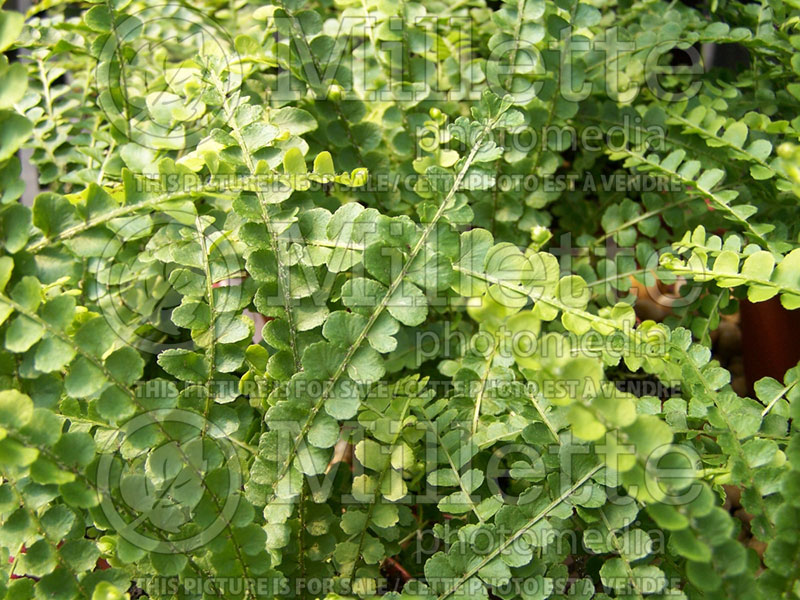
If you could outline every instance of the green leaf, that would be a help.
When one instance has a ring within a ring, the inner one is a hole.
[[[24,17],[20,12],[2,10],[0,13],[0,52],[4,52],[8,48],[17,41],[24,24]]]
[[[113,23],[113,18],[109,10],[106,6],[94,6],[87,11],[84,16],[84,20],[87,26],[94,31],[101,33],[105,33],[110,31]]]
[[[697,562],[706,562],[710,561],[712,556],[711,549],[704,543],[699,540],[691,531],[685,529],[674,532],[671,536],[670,540],[675,546],[680,555]]]
[[[0,162],[5,161],[12,157],[29,137],[33,129],[33,124],[26,118],[18,114],[6,111],[0,111]],[[4,33],[0,30],[0,36]]]
[[[605,426],[598,420],[593,415],[590,411],[580,406],[575,405],[570,407],[569,416],[570,424],[575,435],[582,439],[590,441],[596,440],[602,437],[606,432]]]
[[[579,276],[572,275],[563,278],[559,281],[557,289],[557,297],[562,303],[571,308],[575,308],[581,310],[585,308],[590,298],[590,293],[585,281]]]
[[[76,353],[76,351],[73,345],[59,338],[52,336],[46,336],[38,345],[36,348],[34,363],[35,368],[43,373],[59,371],[72,361]]]
[[[15,390],[5,390],[0,392],[0,424],[4,427],[19,430],[30,422],[33,415],[33,410],[34,406],[30,397]]]
[[[627,586],[629,581],[627,572],[625,568],[623,560],[618,558],[612,558],[604,563],[600,570],[601,579],[604,585],[615,590],[622,590]]]
[[[124,592],[107,581],[100,581],[95,587],[92,596],[92,600],[124,600]]]
[[[313,169],[314,173],[325,175],[333,175],[335,172],[332,158],[329,152],[325,151],[318,154],[314,161]]]
[[[285,173],[294,175],[307,173],[307,169],[305,159],[303,155],[299,149],[295,147],[291,147],[286,153],[283,158],[283,165]]]
[[[0,83],[0,109],[7,109],[12,107],[22,99],[27,87],[27,72],[23,64],[19,63],[14,63],[2,72],[2,83]]]
[[[24,315],[19,315],[10,322],[5,335],[5,346],[9,351],[19,353],[25,352],[41,339],[44,332],[44,327],[38,322]]]
[[[697,180],[696,184],[699,189],[707,191],[711,190],[721,181],[725,174],[721,169],[710,169],[703,172],[701,176]]]
[[[143,373],[144,362],[139,353],[128,345],[111,353],[105,360],[105,365],[108,370],[118,381],[128,384],[132,384],[141,378]]]
[[[452,284],[453,289],[462,296],[469,297],[478,296],[485,292],[487,286],[483,279],[472,274],[483,274],[487,254],[493,243],[493,237],[488,231],[481,229],[473,229],[460,235],[460,255],[454,266],[456,270],[456,275],[453,279]]]
[[[573,23],[574,27],[590,27],[597,24],[601,18],[600,12],[594,7],[587,4],[579,3],[577,9]]]
[[[242,135],[246,147],[248,152],[253,153],[270,144],[278,134],[278,128],[267,124],[255,122],[250,124],[243,128]]]
[[[301,135],[317,128],[317,121],[308,111],[291,106],[287,106],[271,112],[269,118],[270,122],[281,130],[287,131],[293,135]]]
[[[426,319],[428,311],[428,305],[426,297],[418,287],[411,283],[406,281],[402,281],[388,301],[388,312],[403,325],[414,326],[421,324]]]
[[[178,349],[172,349],[163,351],[158,357],[158,364],[168,373],[180,380],[189,382],[200,383],[205,382],[209,376],[209,367],[205,358],[200,354],[186,350]]]
[[[745,123],[741,121],[737,121],[730,125],[726,130],[722,138],[729,143],[739,148],[743,148],[748,134],[748,129]]]

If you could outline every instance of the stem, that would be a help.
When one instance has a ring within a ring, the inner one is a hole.
[[[289,332],[289,341],[295,369],[300,372],[302,368],[297,339],[297,330],[292,306],[293,302],[291,297],[289,275],[281,257],[281,251],[277,239],[277,234],[273,225],[267,206],[267,199],[261,189],[257,188],[255,192],[259,200],[259,204],[262,220],[268,235],[271,250],[276,260],[277,268],[278,285],[280,289]],[[211,71],[215,87],[224,99],[222,107],[231,130],[232,135],[241,149],[243,160],[252,177],[256,175],[256,166],[224,91],[222,83],[218,76]]]
[[[480,148],[483,139],[496,123],[496,119],[487,123],[476,139],[474,145],[457,175],[451,188],[431,220],[410,252],[401,270],[392,282],[381,301],[372,313],[360,334],[348,349],[342,361],[333,375],[328,381],[319,399],[311,409],[308,417],[298,433],[273,485],[273,492],[270,499],[274,497],[278,485],[287,474],[296,455],[318,412],[324,405],[337,382],[342,377],[354,356],[365,340],[375,323],[386,308],[405,277],[415,259],[426,243],[464,179]]]
[[[549,504],[539,513],[508,538],[497,548],[491,552],[482,560],[456,581],[452,588],[440,595],[436,600],[445,600],[451,596],[465,583],[479,572],[484,567],[497,557],[530,529],[566,500],[581,487],[602,468],[602,465],[597,465],[577,481],[564,492]]]

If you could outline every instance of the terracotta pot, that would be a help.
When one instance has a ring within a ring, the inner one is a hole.
[[[786,371],[796,365],[800,359],[800,311],[790,311],[783,308],[776,297],[766,302],[754,303],[744,300],[740,301],[743,361],[749,392],[753,395],[753,384],[762,377],[769,376],[781,382]]]

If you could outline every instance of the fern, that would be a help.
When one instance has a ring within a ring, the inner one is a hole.
[[[746,4],[717,0],[698,7],[652,0],[617,3],[564,0],[386,2],[365,0],[153,4],[128,0],[84,5],[42,2],[26,15],[0,11],[0,430],[0,598],[127,598],[369,598],[401,600],[592,598],[796,598],[800,571],[798,539],[798,368],[754,382],[755,397],[740,396],[712,342],[722,319],[744,300],[800,308],[797,202],[800,191],[797,2]],[[737,44],[749,54],[739,70],[666,65],[703,44]],[[633,288],[679,290],[653,319]],[[23,159],[36,169],[39,194],[25,194]],[[725,500],[739,495],[742,510],[729,512]]]

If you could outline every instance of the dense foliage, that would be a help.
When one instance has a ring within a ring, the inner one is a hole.
[[[688,4],[658,0],[419,0],[312,0],[76,3],[44,0],[27,15],[0,12],[0,266],[0,568],[4,598],[116,599],[145,592],[152,598],[374,597],[402,600],[592,598],[800,598],[800,420],[799,370],[756,382],[754,398],[740,396],[711,351],[711,334],[742,299],[800,308],[800,116],[800,4],[793,0]],[[747,59],[729,70],[702,63],[701,48],[738,46]],[[30,207],[22,203],[20,148],[37,169],[40,191]],[[636,315],[636,282],[667,308],[658,322]],[[723,504],[738,489],[743,510],[734,515]]]

